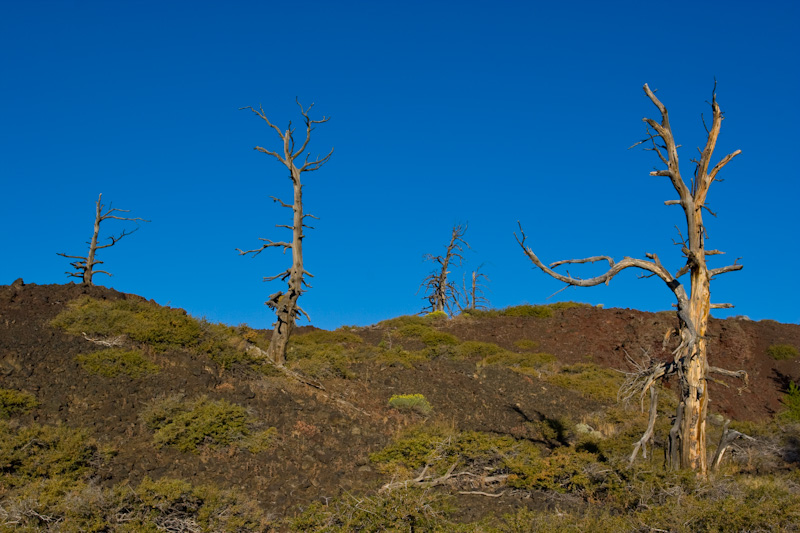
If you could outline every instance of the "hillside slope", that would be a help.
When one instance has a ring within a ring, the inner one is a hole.
[[[13,417],[13,425],[42,424],[84,429],[101,446],[113,449],[94,472],[91,483],[108,488],[124,483],[134,486],[146,479],[172,478],[229,488],[253,500],[274,519],[295,514],[313,502],[376,490],[388,481],[386,470],[369,457],[392,443],[406,429],[426,424],[455,431],[508,436],[535,444],[545,451],[573,445],[577,437],[564,425],[588,421],[615,405],[616,373],[602,373],[602,368],[626,369],[626,352],[636,359],[646,352],[657,358],[669,357],[660,342],[673,320],[669,314],[585,307],[557,310],[546,318],[501,316],[432,321],[430,327],[414,319],[394,319],[371,327],[342,330],[337,339],[306,327],[288,360],[309,378],[303,383],[276,372],[238,362],[222,365],[215,349],[201,346],[156,348],[126,337],[119,341],[140,350],[160,371],[137,377],[92,375],[77,356],[102,350],[104,340],[93,334],[71,335],[51,323],[74,300],[85,297],[108,302],[125,301],[147,303],[144,299],[100,287],[23,284],[0,287],[0,388],[31,393],[39,405]],[[790,380],[800,382],[799,359],[777,361],[767,355],[767,347],[776,344],[800,345],[800,325],[728,319],[711,321],[709,351],[714,365],[749,372],[750,387],[739,391],[740,383],[712,384],[713,411],[729,419],[757,421],[772,417],[781,407],[780,400]],[[253,430],[271,435],[268,445],[252,450],[235,445],[213,446],[210,440],[188,453],[173,445],[154,445],[154,429],[146,421],[145,410],[201,397],[245,407]],[[459,498],[460,521],[547,503],[528,492],[511,491],[496,499],[477,493]],[[433,415],[391,408],[388,401],[393,395],[422,394],[433,407]],[[257,343],[263,332],[243,331],[242,335]],[[570,372],[587,383],[570,381]]]

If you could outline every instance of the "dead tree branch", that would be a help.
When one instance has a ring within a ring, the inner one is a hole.
[[[424,299],[428,299],[428,304],[421,312],[445,312],[452,315],[458,305],[459,297],[458,287],[452,281],[448,281],[448,275],[452,273],[449,268],[462,266],[464,260],[463,255],[464,247],[469,248],[469,244],[463,238],[467,230],[467,224],[460,224],[453,227],[450,241],[446,249],[445,255],[434,256],[430,254],[425,254],[425,260],[436,262],[439,266],[423,280],[417,292],[424,288]]]
[[[287,345],[297,319],[303,316],[310,320],[309,316],[296,302],[309,286],[304,277],[310,275],[304,268],[302,247],[304,236],[303,229],[311,227],[304,223],[305,217],[318,218],[304,213],[301,178],[303,173],[317,170],[327,163],[333,153],[333,148],[327,155],[312,159],[310,153],[306,153],[315,126],[326,122],[330,119],[324,116],[318,120],[310,118],[309,113],[314,104],[304,108],[296,99],[305,127],[305,134],[301,147],[295,148],[294,130],[290,121],[287,129],[283,131],[271,122],[261,106],[257,109],[251,106],[240,108],[250,110],[276,132],[281,141],[282,150],[278,151],[256,146],[255,150],[273,157],[285,166],[288,170],[293,189],[293,203],[289,204],[274,196],[269,197],[281,206],[292,210],[293,215],[292,224],[278,224],[278,228],[288,229],[292,231],[292,242],[260,238],[264,243],[258,248],[247,250],[236,248],[240,255],[257,255],[269,248],[281,248],[284,254],[289,250],[292,256],[292,264],[287,270],[274,276],[265,277],[264,281],[272,281],[279,278],[283,281],[288,281],[288,287],[285,293],[281,291],[271,294],[265,304],[277,314],[272,339],[266,355],[279,366],[285,363]],[[295,162],[299,157],[304,162],[299,165]]]
[[[659,111],[660,120],[644,118],[646,137],[633,146],[645,144],[646,150],[654,152],[664,167],[650,172],[651,176],[667,177],[679,198],[665,201],[666,206],[679,205],[685,213],[686,233],[679,231],[681,249],[686,263],[673,276],[661,263],[656,254],[646,254],[646,260],[627,257],[616,263],[611,257],[602,255],[581,259],[568,259],[545,265],[526,243],[526,235],[519,224],[520,236],[515,235],[516,240],[529,259],[546,274],[570,286],[589,287],[608,282],[627,267],[645,271],[645,277],[659,277],[676,296],[678,346],[672,350],[672,361],[642,367],[632,373],[621,391],[621,395],[629,397],[639,392],[641,399],[649,389],[651,393],[650,420],[647,431],[636,445],[630,460],[634,460],[639,450],[644,449],[652,434],[655,412],[655,382],[673,374],[678,376],[679,403],[670,436],[669,457],[674,468],[692,468],[701,477],[707,476],[707,451],[705,422],[708,403],[708,373],[712,370],[707,361],[706,336],[710,309],[728,307],[728,304],[711,305],[709,283],[715,276],[743,268],[736,260],[733,265],[709,270],[706,261],[707,257],[722,254],[717,250],[705,250],[706,228],[702,220],[703,209],[709,211],[706,202],[709,186],[715,181],[719,181],[718,172],[742,151],[738,150],[725,156],[715,166],[711,163],[723,117],[714,91],[711,104],[713,118],[699,160],[693,160],[695,167],[693,176],[688,183],[681,176],[678,151],[680,147],[674,139],[667,109],[646,83],[643,87],[645,94]],[[553,270],[561,265],[594,263],[599,261],[607,262],[609,268],[603,273],[585,279],[568,274],[561,274]],[[689,273],[689,291],[678,279]],[[743,377],[741,372],[721,371],[727,377]],[[672,338],[671,332],[664,342]]]
[[[103,221],[111,219],[115,220],[141,222],[151,222],[139,217],[130,217],[120,216],[115,213],[128,213],[129,210],[114,208],[109,204],[108,209],[104,211],[105,207],[102,203],[102,192],[96,203],[94,225],[92,237],[88,243],[89,249],[86,256],[75,256],[57,252],[58,256],[77,260],[69,263],[77,272],[66,272],[67,276],[81,278],[83,284],[93,285],[93,274],[100,274],[113,275],[107,271],[94,268],[104,262],[96,259],[97,250],[108,248],[118,243],[121,239],[134,233],[139,229],[138,225],[132,230],[123,230],[120,234],[107,237],[111,242],[102,245],[98,244],[100,226]]]

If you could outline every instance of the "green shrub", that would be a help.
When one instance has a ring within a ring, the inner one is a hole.
[[[400,328],[407,325],[419,324],[420,325],[427,325],[431,321],[425,319],[427,318],[416,315],[404,315],[402,316],[389,319],[379,322],[378,325],[387,328]]]
[[[789,344],[779,344],[775,345],[771,345],[767,350],[767,354],[772,358],[776,360],[783,360],[794,359],[800,357],[800,353],[797,347]]]
[[[0,419],[7,418],[13,415],[23,414],[37,407],[39,403],[35,397],[31,394],[26,392],[17,390],[0,388]]]
[[[558,361],[554,355],[547,353],[517,353],[504,350],[495,354],[488,356],[478,363],[479,368],[490,365],[495,365],[508,367],[517,372],[536,376],[540,375],[540,371]]]
[[[449,318],[446,312],[437,310],[424,315],[425,320],[438,321],[445,320]]]
[[[615,401],[620,387],[624,380],[623,374],[612,369],[601,367],[591,363],[581,363],[563,367],[558,374],[551,375],[546,378],[549,382],[568,389],[577,391],[588,397],[606,401]]]
[[[204,445],[217,447],[233,445],[253,451],[261,451],[269,442],[274,434],[267,430],[268,434],[255,434],[251,431],[246,408],[224,400],[211,400],[202,395],[192,400],[186,400],[180,395],[174,395],[166,398],[154,400],[145,407],[140,416],[147,427],[154,431],[153,441],[156,447],[173,446],[183,452],[199,453],[199,448]]]
[[[521,339],[514,342],[514,345],[518,348],[524,351],[533,351],[537,349],[540,344],[536,341],[528,339]]]
[[[548,304],[548,307],[555,310],[561,310],[577,308],[586,308],[593,307],[589,304],[570,301],[564,302],[559,302]]]
[[[423,361],[429,360],[432,355],[429,350],[421,350],[411,351],[405,350],[400,347],[392,347],[394,348],[381,350],[374,358],[376,362],[392,366],[402,366],[406,368],[412,368],[414,364]]]
[[[159,372],[160,367],[146,359],[140,350],[125,350],[117,348],[110,348],[86,354],[81,354],[75,357],[85,370],[91,374],[107,377],[114,377],[120,375],[125,375],[134,379]]]
[[[388,402],[390,407],[392,407],[400,411],[412,411],[422,415],[429,415],[432,411],[432,407],[426,398],[421,394],[411,394],[409,395],[393,395]]]
[[[548,318],[553,316],[552,308],[548,306],[523,304],[525,305],[508,307],[500,311],[500,316],[517,317],[525,317]]]
[[[0,485],[9,488],[28,484],[37,479],[64,478],[71,483],[83,478],[88,473],[99,454],[97,446],[89,440],[84,432],[60,426],[46,426],[34,425],[17,428],[12,427],[8,422],[0,420]]]
[[[84,297],[71,302],[68,307],[53,319],[52,324],[74,335],[86,334],[94,336],[109,337],[123,335],[133,340],[147,344],[159,351],[195,346],[200,340],[202,331],[199,322],[186,314],[182,310],[162,307],[154,303],[132,299],[127,299],[112,301]]]
[[[795,422],[800,423],[800,388],[791,380],[786,394],[782,399],[785,409],[778,415],[783,420],[789,422]]]
[[[515,460],[521,465],[526,465],[539,458],[539,451],[531,442],[524,440],[517,440],[510,436],[478,432],[464,432],[458,433],[433,427],[411,429],[382,450],[370,455],[370,460],[378,465],[382,472],[402,479],[413,477],[415,472],[427,465],[431,473],[444,474],[457,460],[460,469],[472,470],[483,475],[501,474],[508,471],[508,460]]]
[[[348,495],[325,503],[314,502],[303,510],[300,514],[289,521],[290,532],[336,532],[347,533],[356,531],[371,532],[438,532],[477,531],[449,519],[453,509],[449,503],[449,498],[438,493],[409,488],[405,488],[370,496],[362,496]]]
[[[424,324],[408,324],[398,328],[398,333],[401,337],[414,338],[419,340],[428,346],[451,345],[456,345],[460,342],[454,335],[439,331],[428,325]]]
[[[464,341],[456,346],[454,350],[453,356],[460,359],[475,358],[483,358],[504,352],[504,349],[497,345],[498,344],[476,341]]]
[[[304,334],[292,336],[287,349],[287,363],[293,368],[309,376],[316,378],[327,378],[331,377],[352,378],[353,375],[348,366],[354,361],[363,344],[363,339],[354,333],[346,331],[330,331],[318,330]]]

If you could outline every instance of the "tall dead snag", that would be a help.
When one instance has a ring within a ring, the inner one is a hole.
[[[305,280],[305,276],[314,277],[304,269],[302,248],[303,228],[310,228],[305,222],[306,217],[317,218],[303,212],[301,176],[305,173],[317,170],[325,164],[333,154],[333,149],[325,156],[310,160],[310,153],[304,154],[309,144],[314,125],[327,122],[330,118],[324,117],[319,120],[312,120],[309,116],[313,103],[306,109],[297,101],[305,126],[305,139],[299,148],[295,147],[294,132],[290,121],[286,130],[282,131],[269,120],[262,108],[245,107],[262,119],[277,133],[283,144],[282,154],[259,146],[253,149],[278,159],[290,171],[289,177],[293,186],[293,204],[288,204],[273,196],[271,198],[283,207],[291,209],[293,213],[293,225],[276,225],[276,227],[290,229],[292,233],[292,242],[277,241],[261,238],[264,243],[260,248],[245,251],[237,248],[241,255],[257,255],[267,248],[282,247],[284,252],[291,249],[292,263],[288,269],[276,275],[264,278],[264,281],[272,281],[279,278],[283,281],[288,281],[287,292],[279,291],[270,295],[265,304],[276,313],[276,320],[267,355],[275,364],[284,365],[286,357],[286,348],[297,318],[303,315],[309,318],[306,312],[297,303],[299,297],[305,291],[303,287],[311,287]],[[303,164],[295,163],[298,157]]]
[[[706,337],[710,309],[729,308],[731,304],[713,304],[710,300],[710,282],[715,276],[743,268],[738,262],[719,268],[709,269],[706,262],[708,256],[723,254],[717,250],[705,250],[705,229],[702,217],[703,208],[715,215],[705,206],[708,190],[722,168],[742,151],[736,151],[724,157],[712,167],[711,160],[723,118],[714,91],[711,104],[713,118],[710,130],[706,126],[707,142],[698,159],[691,160],[696,165],[688,186],[681,176],[677,148],[670,125],[667,109],[645,83],[643,91],[661,113],[661,122],[645,117],[647,137],[635,145],[648,143],[666,168],[652,171],[649,175],[668,177],[679,198],[665,201],[666,206],[679,205],[684,213],[687,229],[686,236],[681,235],[680,244],[686,263],[673,275],[663,266],[656,254],[646,254],[647,259],[624,258],[619,263],[607,256],[562,260],[546,266],[525,243],[525,235],[520,224],[521,237],[517,241],[534,264],[551,276],[570,285],[586,287],[608,282],[617,274],[628,267],[636,267],[647,272],[646,277],[657,276],[665,282],[677,299],[677,328],[666,333],[665,345],[673,338],[679,342],[672,352],[672,360],[651,365],[633,376],[642,397],[660,380],[676,374],[679,382],[679,402],[670,435],[668,457],[673,468],[690,468],[702,477],[707,477],[706,418],[709,399],[708,385],[710,373],[747,379],[745,371],[733,372],[708,365]],[[565,264],[592,263],[605,260],[610,266],[604,274],[586,279],[556,273],[552,269]],[[655,404],[653,400],[648,428],[643,441],[651,435],[655,421]],[[689,273],[689,293],[679,279]]]
[[[425,289],[426,298],[429,303],[422,311],[436,312],[436,311],[452,313],[458,304],[458,289],[454,282],[448,281],[448,276],[451,272],[449,268],[461,266],[463,259],[463,246],[469,247],[469,245],[463,238],[467,230],[467,224],[460,224],[453,227],[450,241],[444,256],[435,256],[428,254],[424,255],[424,260],[436,262],[439,266],[426,277],[421,284],[419,289]]]
[[[489,301],[484,292],[485,286],[483,281],[491,281],[486,274],[480,272],[482,265],[471,273],[471,281],[468,286],[465,275],[463,282],[463,292],[465,296],[465,310],[487,309]]]
[[[108,210],[104,212],[105,207],[102,203],[102,192],[96,203],[96,211],[92,239],[88,242],[89,248],[87,256],[73,256],[62,253],[56,254],[69,259],[76,259],[70,264],[77,272],[65,272],[68,276],[81,278],[83,284],[93,285],[93,274],[104,274],[112,276],[109,272],[102,270],[96,270],[95,266],[104,263],[96,259],[96,254],[98,250],[113,246],[120,240],[138,230],[138,226],[130,231],[124,229],[120,235],[108,237],[111,242],[103,245],[98,245],[100,225],[104,220],[113,219],[117,220],[150,222],[142,218],[118,216],[114,213],[126,213],[130,211],[114,208],[109,203]]]

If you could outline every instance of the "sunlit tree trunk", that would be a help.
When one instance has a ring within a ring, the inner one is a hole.
[[[540,268],[552,277],[574,286],[592,286],[608,282],[621,271],[630,267],[636,267],[662,279],[676,296],[678,326],[672,333],[680,341],[672,353],[672,361],[658,363],[633,374],[634,383],[643,396],[657,380],[677,374],[679,385],[679,401],[673,426],[670,432],[668,457],[673,468],[690,468],[704,478],[708,471],[706,441],[706,419],[709,399],[708,374],[713,371],[726,376],[748,378],[743,371],[730,371],[708,365],[706,337],[709,315],[711,308],[733,307],[729,304],[712,304],[710,298],[710,281],[717,275],[743,268],[736,262],[724,267],[708,270],[706,256],[723,254],[717,250],[705,250],[705,230],[702,215],[709,187],[715,180],[718,173],[731,159],[739,154],[738,150],[726,156],[711,169],[710,164],[723,117],[714,95],[711,103],[713,118],[712,126],[708,133],[706,145],[699,160],[692,160],[696,165],[694,176],[687,186],[680,174],[677,146],[674,140],[666,108],[645,83],[644,92],[661,113],[661,122],[646,118],[648,137],[638,144],[647,143],[665,165],[665,169],[653,171],[650,175],[668,177],[680,198],[665,201],[665,205],[679,205],[684,212],[687,232],[685,237],[681,234],[680,243],[686,262],[674,275],[665,268],[655,254],[646,254],[647,260],[626,257],[618,263],[608,256],[597,256],[584,259],[568,259],[545,266],[526,244],[524,231],[517,239],[528,257]],[[586,279],[556,273],[553,269],[563,264],[592,263],[603,260],[610,264],[606,274]],[[631,461],[651,436],[654,427],[656,403],[654,395],[648,427],[644,437],[636,445]],[[678,279],[689,273],[690,289],[689,295]]]
[[[305,139],[300,149],[295,149],[294,131],[290,124],[286,130],[282,131],[270,122],[262,108],[247,107],[277,132],[283,142],[282,153],[256,146],[256,150],[274,157],[286,166],[289,171],[293,187],[293,204],[286,204],[276,197],[270,197],[281,206],[292,210],[292,225],[276,225],[292,231],[292,242],[277,242],[266,239],[259,239],[266,242],[259,248],[251,250],[237,250],[243,255],[249,254],[256,255],[269,247],[282,247],[284,252],[291,250],[292,264],[287,270],[271,277],[264,277],[265,281],[271,281],[279,278],[288,283],[286,292],[280,291],[270,295],[266,303],[276,314],[276,320],[267,355],[275,363],[281,365],[285,364],[287,346],[295,325],[295,321],[300,315],[309,316],[298,304],[298,300],[308,286],[304,276],[312,277],[304,268],[302,247],[304,235],[303,228],[308,227],[304,222],[307,217],[315,218],[303,212],[302,186],[301,179],[303,173],[316,170],[326,163],[333,153],[333,149],[325,156],[310,160],[310,154],[305,154],[299,167],[295,162],[297,158],[303,156],[309,143],[314,125],[328,122],[328,118],[324,117],[320,120],[311,120],[308,114],[314,104],[305,109],[298,102],[306,129]]]

